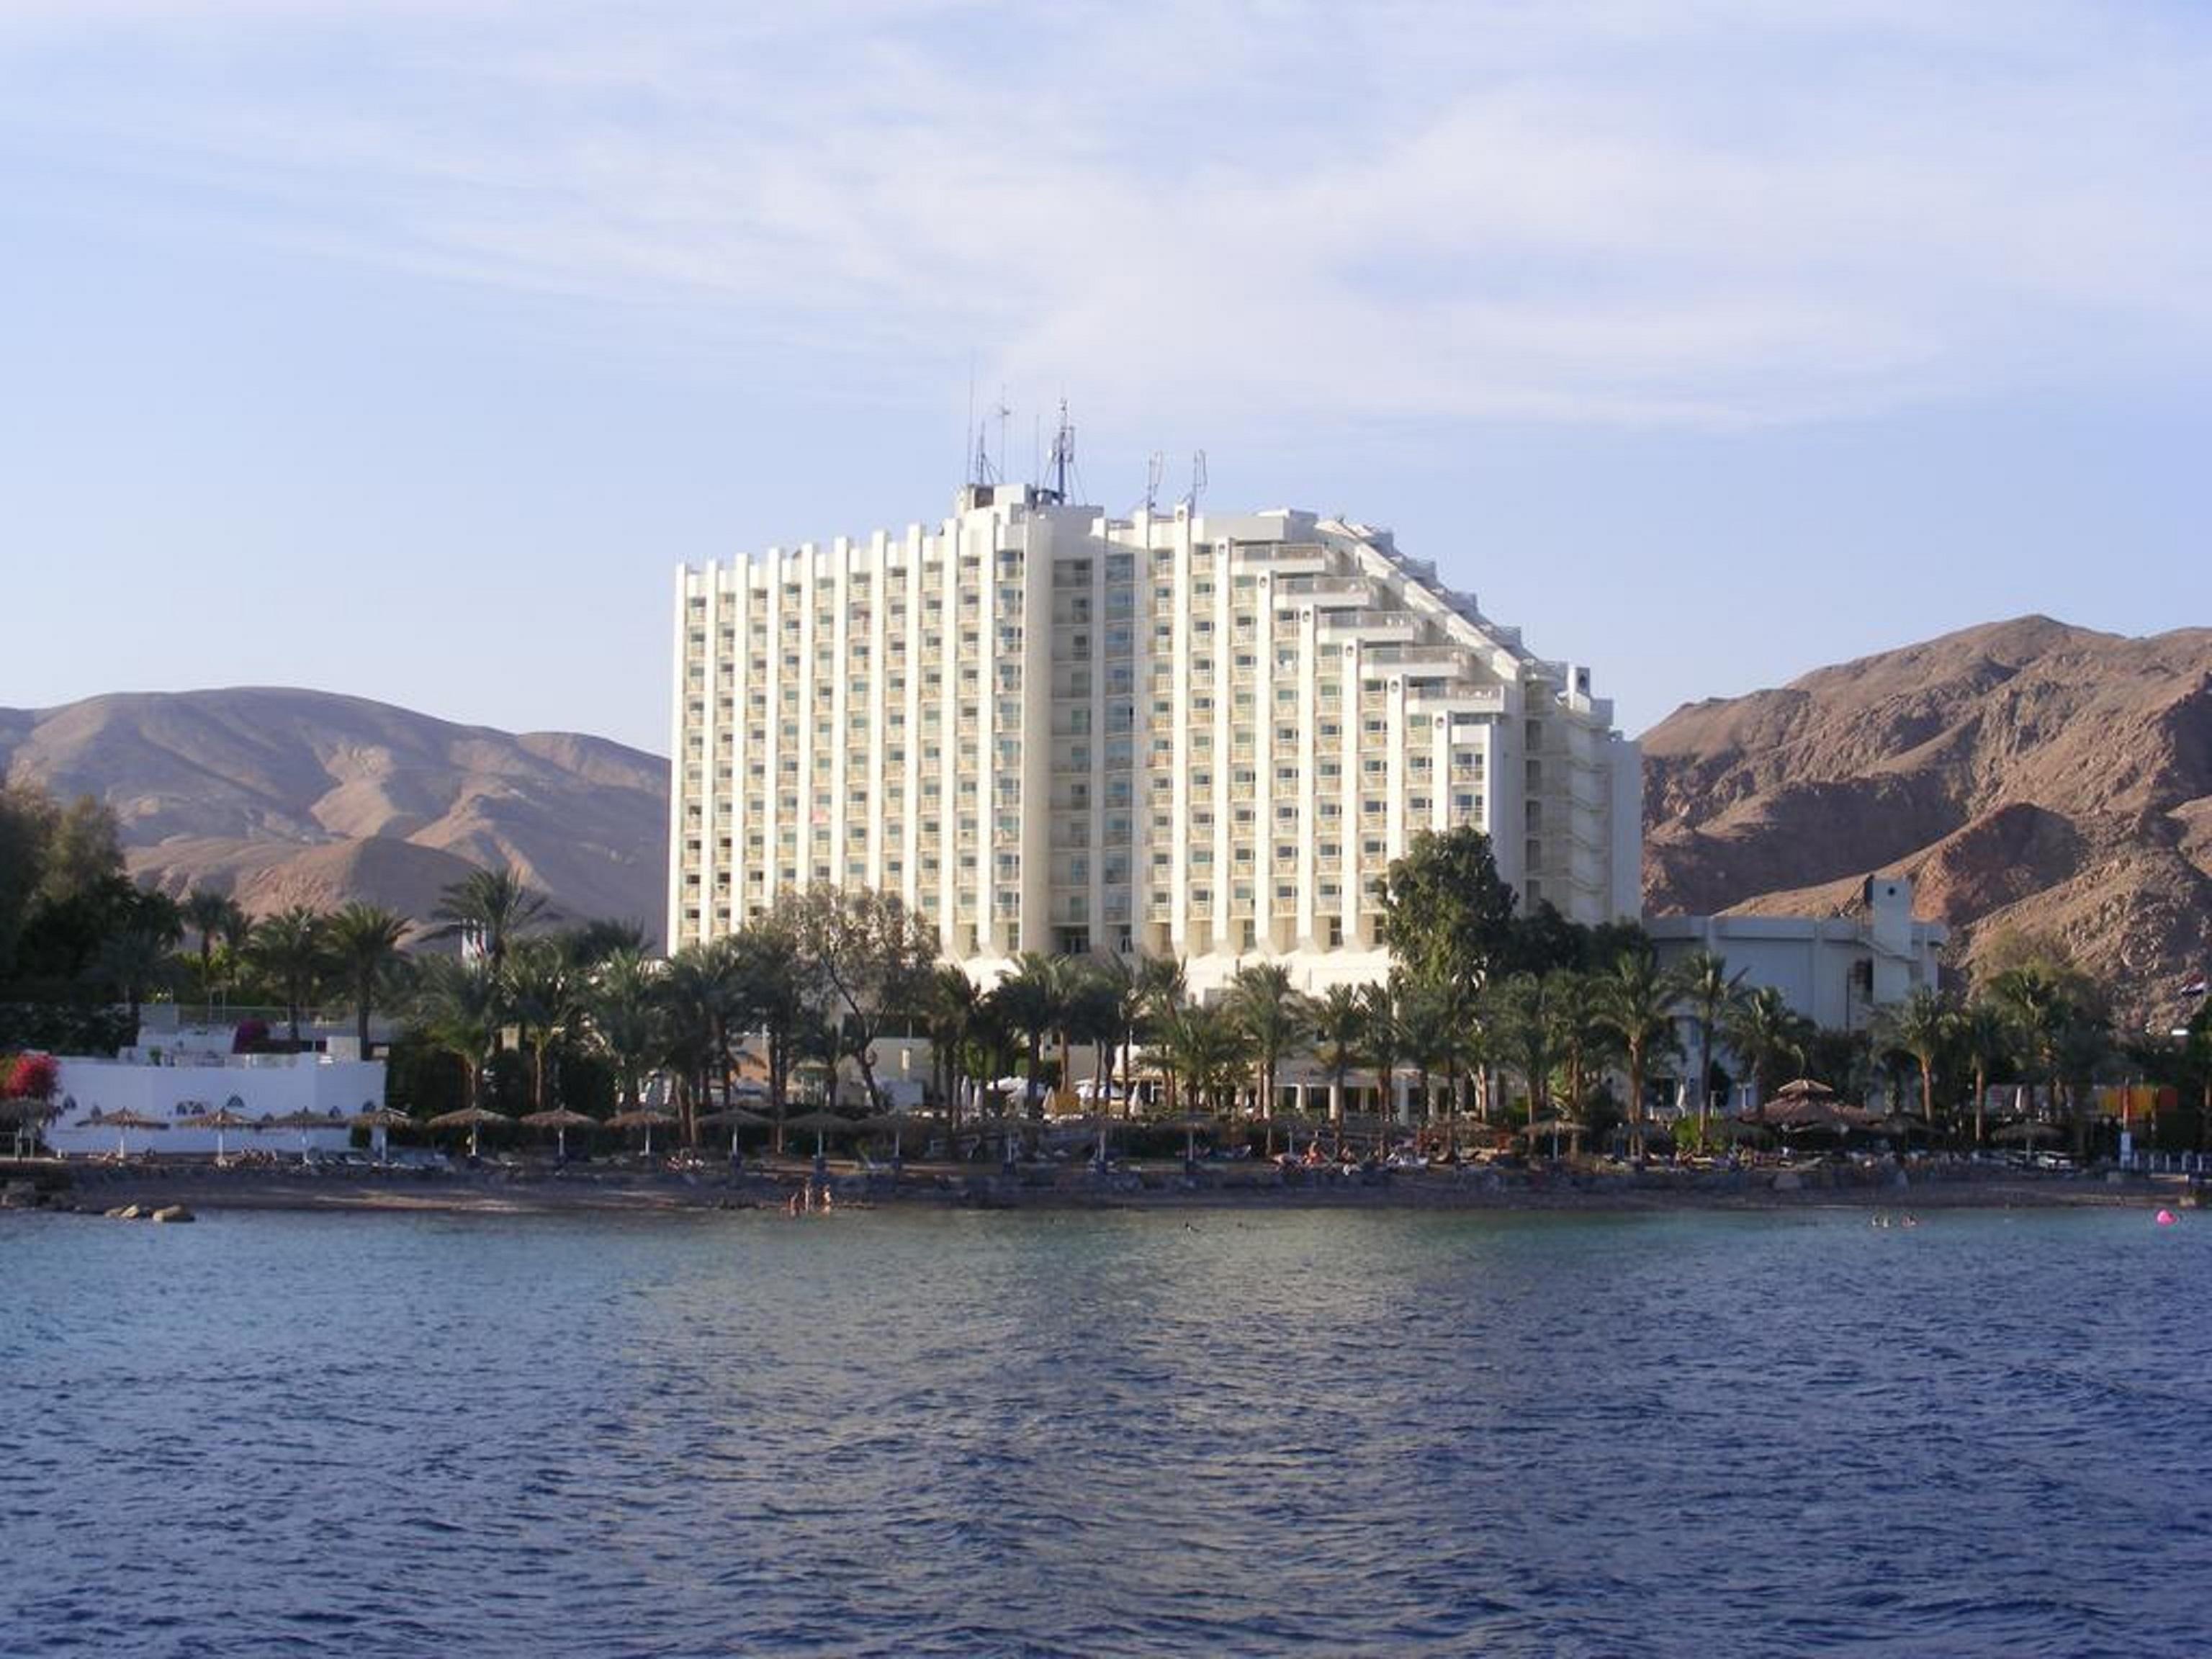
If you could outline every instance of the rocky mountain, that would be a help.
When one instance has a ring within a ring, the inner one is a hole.
[[[2176,1010],[2180,983],[2205,969],[2212,913],[2212,629],[2191,629],[2135,640],[2033,617],[1973,629],[1810,673],[1780,689],[1685,706],[1647,733],[1644,890],[1650,913],[1847,914],[1867,873],[1901,873],[1914,879],[1918,913],[1953,927],[1953,958],[1969,969],[2001,934],[2015,930],[2060,941],[2081,965],[2113,986],[2124,1013],[2154,1021]]]
[[[255,689],[105,696],[43,711],[0,710],[0,769],[14,781],[35,780],[60,799],[89,793],[117,812],[131,873],[176,893],[203,884],[231,892],[256,915],[299,903],[325,907],[360,898],[427,918],[441,890],[474,866],[511,866],[566,917],[636,920],[657,938],[665,906],[667,773],[665,760],[601,738],[567,733],[514,734],[450,723],[367,700],[300,690]]]

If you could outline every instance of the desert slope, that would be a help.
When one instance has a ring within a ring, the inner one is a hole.
[[[2132,640],[2033,617],[1976,628],[1810,673],[1778,690],[1686,706],[1646,734],[1645,905],[1652,914],[1847,910],[1869,872],[1900,872],[1914,878],[1920,913],[1953,925],[1955,957],[1966,966],[2002,931],[2015,927],[2060,939],[2082,965],[2112,982],[2129,1014],[2156,1020],[2204,961],[2212,901],[2212,629],[2193,629]]]
[[[599,738],[569,733],[514,733],[457,725],[368,700],[300,690],[250,688],[183,693],[110,695],[41,711],[0,710],[0,763],[12,778],[35,780],[59,798],[92,793],[118,813],[132,872],[175,892],[204,883],[232,891],[256,915],[297,902],[326,905],[361,897],[421,916],[434,905],[437,890],[475,866],[511,865],[568,916],[635,919],[657,928],[664,907],[667,767],[662,759]]]

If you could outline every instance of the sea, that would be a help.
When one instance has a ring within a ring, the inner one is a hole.
[[[1208,1210],[514,1215],[215,1212],[186,1227],[0,1213],[0,1653],[12,1656],[1371,1655],[2173,1655],[2212,1653],[2212,1212],[1940,1211],[1881,1227],[1864,1211],[1595,1215]]]

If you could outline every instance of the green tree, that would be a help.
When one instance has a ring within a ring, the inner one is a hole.
[[[1064,1018],[1061,1000],[1066,982],[1051,958],[1030,951],[1016,956],[1011,971],[1002,977],[988,995],[988,1003],[1009,1030],[1021,1036],[1024,1046],[1026,1096],[1024,1115],[1030,1121],[1025,1135],[1029,1152],[1034,1158],[1038,1146],[1043,1114],[1042,1051],[1045,1042]]]
[[[874,1071],[874,1044],[890,1023],[915,1017],[925,1003],[929,976],[938,959],[937,929],[890,892],[816,885],[796,894],[791,902],[790,922],[814,1006],[859,1068],[872,1112],[881,1113],[886,1103]]]
[[[355,1010],[360,1055],[365,1060],[370,1054],[369,1023],[374,1008],[402,959],[400,947],[410,927],[408,919],[391,910],[356,900],[325,919],[321,933],[332,971],[346,988]],[[220,927],[224,918],[219,915],[210,917],[195,918],[204,955],[210,926]]]
[[[665,1025],[656,965],[637,950],[617,951],[589,969],[586,1005],[586,1028],[596,1048],[607,1057],[615,1072],[619,1102],[623,1110],[635,1108],[640,1102],[642,1075],[663,1049]]]
[[[252,945],[254,965],[279,988],[287,1010],[290,1039],[296,1050],[301,1042],[300,1028],[302,1009],[313,997],[329,966],[325,916],[307,906],[295,906],[261,921],[255,929]]]
[[[503,971],[511,1012],[532,1056],[532,1097],[533,1112],[548,1109],[549,1054],[578,1030],[585,1012],[584,987],[573,963],[559,942],[550,939],[525,940],[511,949]]]
[[[1366,1010],[1363,994],[1368,988],[1340,983],[1328,987],[1312,1007],[1316,1057],[1329,1073],[1331,1081],[1330,1115],[1332,1121],[1340,1123],[1343,1117],[1347,1073],[1360,1061],[1366,1040]]]
[[[433,956],[422,962],[415,988],[411,1014],[425,1042],[455,1060],[462,1069],[464,1107],[477,1104],[479,1079],[489,1065],[507,1012],[501,976],[487,959],[464,960]]]
[[[1378,1141],[1386,1141],[1396,1109],[1395,1086],[1397,1067],[1407,1053],[1401,983],[1395,977],[1366,986],[1361,994],[1364,1056],[1376,1073],[1380,1097],[1378,1106]]]
[[[1597,1018],[1616,1037],[1627,1067],[1629,1089],[1628,1114],[1634,1154],[1640,1160],[1645,1154],[1644,1091],[1650,1063],[1678,1047],[1674,1013],[1675,990],[1650,951],[1628,951],[1618,957],[1609,970],[1596,975]]]
[[[242,914],[234,898],[227,894],[204,887],[193,890],[183,902],[179,910],[183,921],[195,933],[199,969],[199,986],[203,1004],[211,1003],[214,981],[213,959],[216,945],[231,923],[234,913]]]
[[[1935,1085],[1936,1063],[1954,1038],[1958,1017],[1950,1001],[1929,986],[1917,987],[1906,999],[1880,1009],[1874,1024],[1875,1040],[1884,1051],[1910,1056],[1918,1069],[1923,1118],[1932,1125],[1935,1121]]]
[[[762,1035],[773,1125],[773,1145],[777,1153],[782,1151],[790,1085],[802,1034],[808,1023],[807,989],[788,900],[780,901],[764,915],[750,918],[733,934],[750,1024]]]
[[[1680,962],[1670,972],[1674,995],[1695,1026],[1698,1040],[1697,1068],[1695,1072],[1698,1130],[1702,1139],[1708,1126],[1714,1035],[1723,1016],[1741,1000],[1747,969],[1729,975],[1724,958],[1708,950],[1699,950]]]
[[[1288,969],[1278,963],[1249,963],[1237,971],[1231,981],[1224,1003],[1244,1036],[1255,1066],[1255,1077],[1269,1153],[1273,1154],[1276,1097],[1280,1064],[1304,1048],[1313,1019],[1310,1001],[1293,988]]]
[[[1496,1034],[1498,1050],[1506,1066],[1522,1079],[1529,1102],[1528,1122],[1551,1115],[1550,1081],[1559,1058],[1557,1046],[1558,1024],[1553,1005],[1553,981],[1524,971],[1493,985],[1486,996],[1487,1022]]]
[[[1803,1068],[1813,1033],[1811,1022],[1791,1010],[1779,988],[1762,986],[1747,993],[1732,1007],[1723,1012],[1720,1028],[1730,1048],[1751,1071],[1763,1098]]]
[[[514,940],[526,931],[550,919],[548,900],[529,889],[518,874],[510,869],[478,869],[443,889],[433,919],[447,925],[441,931],[445,937],[456,937],[479,948],[495,968],[501,967]]]
[[[1388,866],[1382,903],[1382,932],[1395,960],[1415,982],[1447,986],[1469,1000],[1513,946],[1516,894],[1498,873],[1488,836],[1470,826],[1442,832],[1423,831],[1414,836],[1406,854]]]

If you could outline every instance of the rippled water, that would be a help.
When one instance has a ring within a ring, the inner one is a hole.
[[[2142,1212],[1934,1215],[1912,1231],[1872,1230],[1863,1215],[1596,1217],[1208,1213],[701,1215],[649,1218],[210,1215],[191,1229],[0,1215],[0,1652],[207,1655],[887,1653],[2191,1654],[2212,1647],[2203,1572],[2212,1554],[2212,1218],[2159,1231]]]

